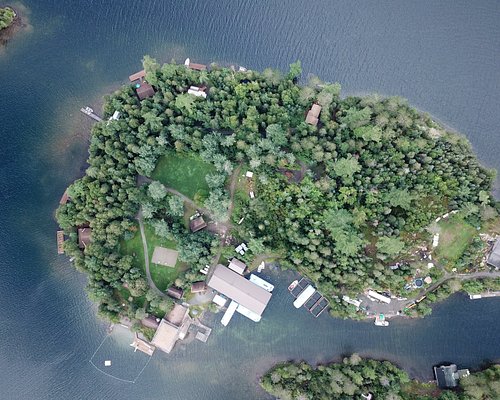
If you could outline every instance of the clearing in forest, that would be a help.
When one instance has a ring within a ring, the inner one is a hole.
[[[446,264],[452,262],[457,261],[464,252],[474,237],[477,233],[476,229],[464,220],[460,214],[458,214],[439,222],[440,234],[439,244],[436,250],[436,256]]]
[[[185,263],[177,260],[174,268],[166,267],[162,265],[157,265],[151,261],[150,265],[151,276],[158,289],[164,291],[170,286],[172,286],[179,275],[186,267]],[[134,265],[141,269],[146,276],[146,271],[144,262],[143,247],[140,233],[138,229],[133,238],[127,241],[123,240],[121,243],[122,254],[132,256],[134,260]],[[158,237],[154,232],[154,229],[145,224],[145,232],[148,248],[148,257],[152,261],[153,252],[156,247],[162,247],[176,250],[176,242],[167,239]]]
[[[159,159],[155,169],[152,174],[152,178],[161,182],[166,186],[177,190],[188,197],[194,200],[195,196],[204,198],[209,194],[209,189],[205,179],[206,175],[216,170],[211,164],[205,162],[198,157],[194,157],[189,155],[170,152]]]

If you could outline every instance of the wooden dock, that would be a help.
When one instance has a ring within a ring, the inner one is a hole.
[[[64,254],[64,245],[63,247],[64,239],[64,231],[60,230],[58,231],[57,232],[57,248],[58,254]]]
[[[97,122],[101,122],[102,120],[103,119],[94,113],[93,109],[87,106],[88,107],[82,107],[80,110],[81,112],[97,121]]]
[[[317,318],[324,311],[328,308],[329,302],[320,292],[316,290],[306,302],[304,306],[313,316]],[[302,277],[294,287],[289,287],[289,291],[295,299],[300,296],[300,295],[311,283],[310,281]]]

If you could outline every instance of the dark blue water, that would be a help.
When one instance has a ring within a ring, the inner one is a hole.
[[[452,360],[464,366],[478,367],[486,360],[500,359],[498,300],[469,301],[460,295],[436,307],[432,317],[414,321],[393,321],[388,329],[376,329],[372,324],[333,320],[325,316],[317,320],[291,307],[285,289],[289,276],[276,280],[277,290],[263,321],[257,325],[236,315],[227,329],[215,329],[207,344],[197,343],[180,347],[170,356],[157,353],[135,384],[126,384],[103,375],[88,362],[105,336],[105,325],[96,319],[93,307],[84,294],[85,278],[72,269],[65,258],[56,256],[54,210],[64,188],[84,171],[89,123],[78,111],[82,105],[99,105],[99,99],[125,81],[128,75],[140,68],[141,55],[148,53],[163,61],[190,56],[193,61],[235,63],[259,70],[269,66],[284,70],[296,59],[302,60],[305,76],[313,72],[328,81],[340,81],[346,94],[373,92],[408,97],[410,102],[468,136],[484,164],[499,169],[500,83],[500,3],[496,1],[342,1],[322,0],[313,2],[256,0],[112,1],[25,1],[25,12],[33,28],[17,36],[0,55],[1,112],[0,177],[0,337],[0,399],[236,399],[266,398],[256,385],[257,377],[277,360],[298,359],[320,362],[338,359],[342,354],[353,352],[393,360],[418,377],[430,379],[432,363]],[[130,351],[122,334],[108,348],[116,358]],[[137,371],[136,363],[124,375]]]

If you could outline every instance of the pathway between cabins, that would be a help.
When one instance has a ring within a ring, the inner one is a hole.
[[[143,220],[142,209],[140,209],[137,215],[136,219],[138,219],[141,236],[143,247],[147,279],[149,287],[157,294],[162,297],[166,297],[167,295],[157,288],[151,276],[150,270],[149,255],[147,243],[144,229]]]

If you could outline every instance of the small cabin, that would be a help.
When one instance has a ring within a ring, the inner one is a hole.
[[[197,232],[207,227],[207,223],[204,220],[202,216],[200,216],[190,221],[189,226],[192,233]]]
[[[182,289],[175,287],[169,287],[167,290],[167,295],[173,298],[177,299],[181,299],[183,297],[183,293],[184,294]]]
[[[321,106],[317,104],[313,104],[310,110],[308,111],[305,122],[311,125],[316,126],[317,126],[319,120],[319,116],[322,108]]]
[[[196,282],[191,285],[191,293],[202,293],[206,291],[207,290],[207,286],[205,281],[199,281],[201,282]]]
[[[151,97],[155,94],[154,88],[149,84],[145,82],[139,83],[136,86],[136,93],[140,101],[141,100]]]

